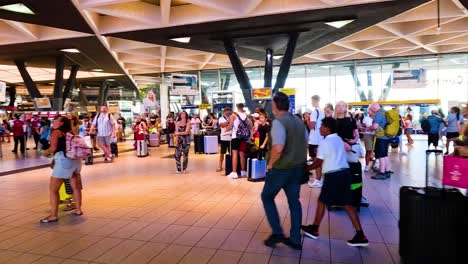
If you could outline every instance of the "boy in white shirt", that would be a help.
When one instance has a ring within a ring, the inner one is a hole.
[[[322,120],[320,132],[325,138],[319,145],[316,161],[307,170],[312,170],[322,166],[322,170],[324,174],[324,181],[319,198],[315,217],[313,225],[306,226],[302,226],[302,230],[306,236],[317,239],[319,235],[319,226],[324,215],[326,206],[338,205],[343,207],[348,214],[356,231],[356,235],[346,243],[351,246],[368,246],[368,241],[363,232],[356,209],[352,206],[351,175],[346,156],[346,151],[351,151],[349,145],[344,144],[342,140],[336,133],[336,120],[330,116]]]

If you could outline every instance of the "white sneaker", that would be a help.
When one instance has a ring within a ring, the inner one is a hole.
[[[231,172],[227,177],[231,179],[237,179],[238,178],[238,174],[235,172]]]
[[[324,183],[320,180],[316,180],[316,178],[313,182],[309,181],[308,184],[310,188],[321,188],[323,184]]]
[[[247,177],[247,172],[245,171],[241,171],[241,177]]]
[[[407,155],[407,153],[403,151],[400,151],[399,154],[405,156]]]
[[[368,172],[370,170],[370,166],[365,166],[364,168],[364,172]]]

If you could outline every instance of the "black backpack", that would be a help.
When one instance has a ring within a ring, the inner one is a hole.
[[[421,127],[423,131],[423,132],[428,133],[429,133],[429,132],[431,128],[431,126],[428,119],[424,119],[421,123]]]

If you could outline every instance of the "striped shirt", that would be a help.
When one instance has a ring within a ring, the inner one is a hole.
[[[114,117],[110,114],[106,113],[106,114],[102,113],[97,115],[95,119],[93,120],[93,124],[97,129],[97,136],[100,137],[105,137],[112,136],[113,131],[115,122]]]

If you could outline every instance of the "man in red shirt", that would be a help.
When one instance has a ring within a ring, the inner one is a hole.
[[[12,130],[14,138],[14,148],[11,152],[17,153],[18,147],[18,142],[20,145],[20,151],[23,155],[25,151],[25,139],[24,134],[25,136],[24,129],[24,125],[25,125],[24,121],[20,120],[20,118],[19,114],[15,114],[15,119],[13,122]]]

